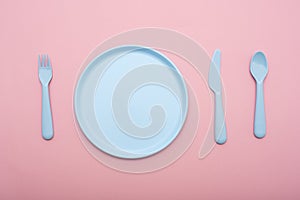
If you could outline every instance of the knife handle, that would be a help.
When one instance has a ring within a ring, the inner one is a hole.
[[[218,144],[224,144],[226,141],[227,140],[226,127],[225,119],[223,106],[222,97],[221,93],[216,93],[215,96],[215,125],[214,123],[215,142]]]
[[[256,87],[256,103],[255,110],[254,129],[254,135],[258,138],[262,138],[265,136],[266,132],[266,121],[265,112],[264,99],[263,82],[257,82]]]

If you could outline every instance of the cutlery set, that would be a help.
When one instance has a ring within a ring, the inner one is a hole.
[[[209,76],[208,83],[210,88],[214,93],[215,98],[214,127],[214,139],[217,144],[223,144],[227,141],[226,126],[223,106],[222,103],[222,88],[220,72],[221,58],[221,52],[218,48],[214,53],[212,59],[209,72]],[[251,60],[250,67],[250,71],[256,82],[256,101],[254,123],[254,135],[258,138],[263,138],[266,133],[266,125],[264,99],[264,93],[263,86],[264,80],[268,72],[268,67],[266,58],[263,52],[256,52]]]
[[[217,144],[222,144],[226,143],[227,139],[227,135],[224,111],[223,107],[222,94],[222,87],[220,71],[221,63],[221,52],[218,48],[213,54],[210,65],[208,80],[208,84],[210,88],[214,94],[214,139]],[[264,102],[264,93],[263,86],[264,80],[268,72],[268,66],[266,58],[263,52],[256,52],[252,58],[250,64],[250,71],[252,75],[256,82],[256,102],[255,106],[254,129],[254,135],[258,138],[263,138],[266,133],[266,124]],[[50,59],[48,55],[38,55],[38,72],[39,78],[42,88],[42,136],[45,140],[49,140],[53,138],[53,128],[52,115],[49,94],[49,84],[52,78],[52,68]],[[143,53],[150,51],[146,48]],[[145,154],[146,156],[149,154]]]

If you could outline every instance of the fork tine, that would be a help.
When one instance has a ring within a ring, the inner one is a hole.
[[[39,54],[38,57],[38,67],[41,67],[41,59]]]
[[[41,67],[43,67],[44,57],[42,53],[40,57],[41,57]]]
[[[48,63],[47,61],[47,67],[51,67],[51,62],[49,57],[47,53],[47,59]]]
[[[48,57],[46,53],[45,56],[45,60],[44,67],[47,67],[47,63]]]
[[[42,66],[45,67],[46,65],[45,61],[46,63],[46,57],[43,53],[42,58]]]

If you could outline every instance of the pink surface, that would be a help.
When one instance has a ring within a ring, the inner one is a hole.
[[[299,116],[300,110],[298,89],[300,68],[297,64],[300,50],[299,2],[295,0],[281,1],[240,1],[236,0],[224,1],[209,0],[176,2],[176,1],[75,1],[68,0],[58,1],[7,1],[0,1],[0,77],[0,115],[1,121],[0,160],[0,199],[170,199],[300,199],[300,160],[298,143],[300,139]],[[189,150],[179,160],[169,167],[154,173],[138,175],[127,174],[111,170],[94,159],[86,150],[77,135],[72,116],[72,94],[77,72],[89,52],[101,42],[113,35],[130,29],[151,26],[173,29],[191,37],[205,48],[211,54],[216,47],[223,51],[222,64],[222,73],[226,95],[228,142],[222,146],[217,146],[211,154],[203,160],[198,160],[198,153],[203,137],[198,136]],[[261,140],[254,138],[252,131],[254,111],[255,85],[249,71],[249,61],[255,50],[262,50],[266,53],[269,64],[269,73],[265,83],[265,95],[267,122],[267,137]],[[48,53],[53,60],[54,74],[51,86],[51,97],[54,120],[55,138],[50,141],[44,141],[40,136],[41,90],[37,74],[37,55],[41,53]]]

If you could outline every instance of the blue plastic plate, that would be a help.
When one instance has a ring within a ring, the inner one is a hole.
[[[83,133],[91,143],[101,150],[115,157],[130,159],[142,158],[153,155],[167,147],[176,137],[179,133],[185,121],[188,109],[188,98],[186,86],[181,74],[173,63],[165,56],[161,53],[153,49],[139,46],[123,46],[111,49],[99,55],[85,67],[84,71],[81,73],[76,86],[74,96],[74,108],[77,121]]]

